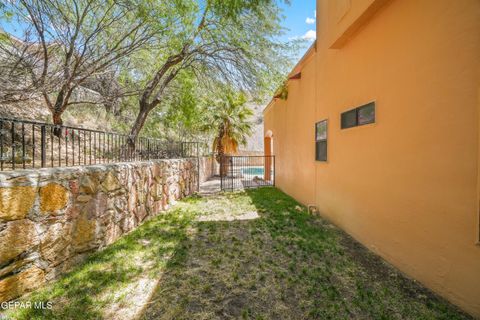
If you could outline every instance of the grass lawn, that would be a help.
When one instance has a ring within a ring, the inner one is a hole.
[[[13,319],[129,319],[137,316],[141,319],[404,319],[470,319],[465,314],[404,276],[365,249],[338,229],[319,217],[309,215],[306,210],[291,198],[274,188],[264,188],[238,193],[230,193],[206,198],[194,197],[186,199],[169,211],[148,222],[104,250],[93,255],[82,265],[56,282],[23,298],[32,301],[49,301],[54,304],[51,310],[21,309],[6,315]]]

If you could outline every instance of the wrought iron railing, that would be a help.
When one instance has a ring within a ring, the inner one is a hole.
[[[125,162],[146,160],[197,157],[203,154],[206,146],[199,142],[175,142],[146,137],[138,137],[134,139],[128,135],[118,133],[68,126],[62,126],[35,121],[4,118],[0,118],[0,171],[22,169],[90,165],[104,163]]]
[[[219,159],[218,171],[220,178],[220,185],[221,189],[227,191],[268,186],[275,186],[275,156],[270,155],[254,156],[235,156],[225,155]]]

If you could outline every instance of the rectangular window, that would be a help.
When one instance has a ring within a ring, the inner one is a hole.
[[[354,127],[358,125],[357,122],[357,110],[355,109],[353,110],[342,113],[341,118],[341,129]]]
[[[351,110],[345,112],[341,114],[341,128],[344,129],[358,126],[373,123],[375,122],[375,101]]]
[[[316,131],[315,142],[316,144],[315,149],[316,161],[327,161],[327,120],[322,120],[324,121],[317,122],[316,125]]]

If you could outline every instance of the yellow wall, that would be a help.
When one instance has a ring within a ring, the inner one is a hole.
[[[480,316],[480,246],[476,245],[479,236],[480,156],[479,114],[480,106],[480,0],[318,0],[317,46],[291,73],[301,71],[301,79],[288,81],[288,101],[276,99],[264,110],[265,129],[273,132],[273,150],[276,157],[276,183],[283,190],[305,204],[315,204],[323,215],[406,273],[471,313]],[[376,101],[376,124],[340,130],[340,113],[372,101]],[[328,163],[314,162],[315,122],[328,118]]]

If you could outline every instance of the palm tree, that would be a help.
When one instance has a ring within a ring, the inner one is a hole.
[[[211,122],[209,126],[214,128],[215,132],[215,137],[213,143],[213,151],[216,155],[216,159],[220,166],[220,175],[223,176],[228,172],[228,156],[237,154],[239,145],[246,145],[247,139],[252,133],[252,124],[250,119],[253,115],[253,111],[246,104],[247,100],[245,94],[239,93],[228,92],[222,100],[216,102],[213,106]]]

